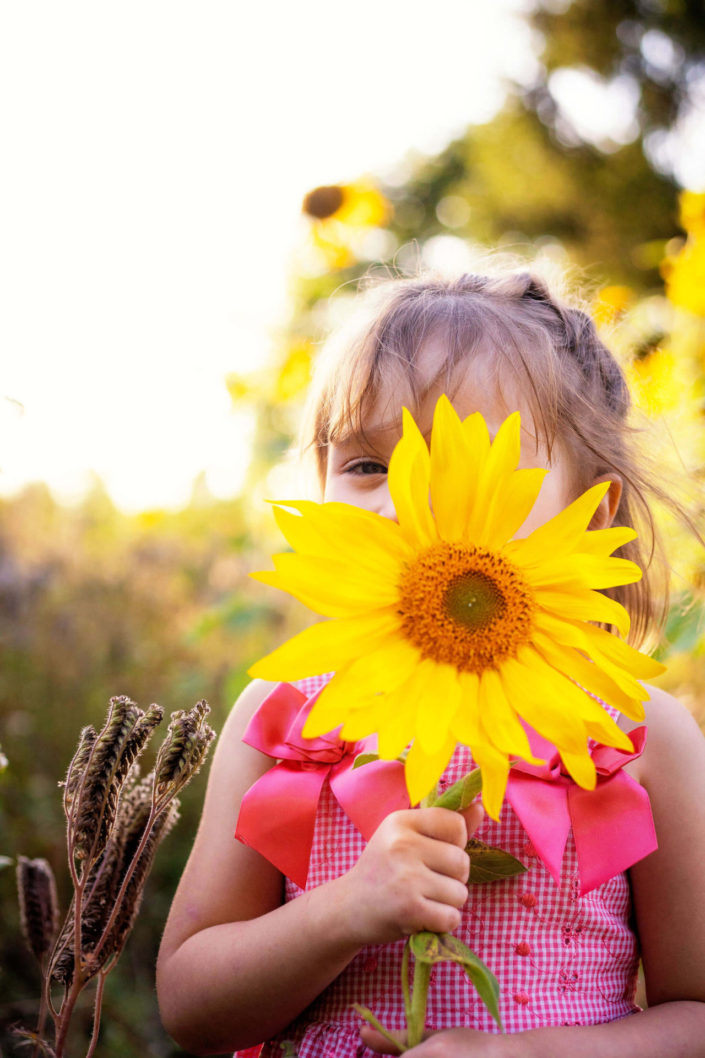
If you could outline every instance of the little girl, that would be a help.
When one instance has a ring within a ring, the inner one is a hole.
[[[500,1033],[457,965],[435,966],[429,993],[426,1040],[409,1052],[415,1058],[566,1058],[694,1058],[705,1055],[705,741],[688,710],[654,687],[646,707],[648,741],[623,769],[649,793],[659,848],[585,893],[574,839],[569,833],[559,870],[549,871],[507,800],[496,823],[474,806],[462,815],[442,808],[397,808],[385,816],[367,843],[323,780],[304,889],[233,835],[242,798],[281,754],[267,755],[242,740],[252,718],[274,708],[295,713],[331,676],[313,674],[295,686],[253,683],[243,692],[222,733],[213,762],[201,824],[166,926],[158,964],[158,993],[165,1026],[184,1048],[198,1055],[242,1051],[274,1058],[288,1039],[302,1058],[360,1058],[395,1049],[356,1016],[352,1003],[365,1004],[391,1030],[405,1026],[399,970],[404,937],[421,929],[455,933],[485,961],[498,978],[504,1033]],[[539,498],[517,536],[527,536],[597,481],[611,482],[589,528],[650,523],[646,496],[656,490],[629,450],[628,393],[623,376],[586,315],[557,302],[543,283],[525,272],[495,277],[465,275],[453,280],[433,276],[385,281],[363,295],[360,317],[322,353],[304,438],[317,459],[322,499],[342,501],[395,519],[385,476],[390,455],[401,434],[401,407],[409,407],[426,437],[438,395],[446,392],[461,418],[480,410],[493,433],[512,410],[522,412],[522,465],[549,468]],[[471,834],[518,857],[528,870],[519,876],[468,890],[469,859],[464,849]],[[636,637],[643,637],[656,620],[648,547],[638,539],[619,551],[646,569],[642,582],[609,591],[629,609]],[[470,751],[459,746],[440,783],[450,784],[472,767]],[[643,960],[648,1010],[634,1003],[639,958]],[[619,715],[619,724],[627,733],[636,725]]]

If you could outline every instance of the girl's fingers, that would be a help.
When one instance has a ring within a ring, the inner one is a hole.
[[[400,1048],[395,1046],[379,1032],[366,1022],[360,1028],[360,1035],[366,1046],[377,1053],[393,1055],[399,1055],[401,1052]],[[403,1042],[406,1034],[399,1032],[392,1032],[391,1035],[397,1037]]]
[[[417,932],[426,931],[434,933],[450,933],[459,928],[461,921],[461,914],[460,907],[449,901],[437,901],[427,898],[422,901],[418,922],[410,932]],[[467,889],[464,897],[467,899]]]
[[[470,866],[470,860],[463,848],[443,842],[426,839],[421,847],[421,852],[425,865],[436,874],[456,880],[464,884],[468,882]]]
[[[458,814],[464,818],[467,830],[467,839],[471,838],[482,823],[485,815],[483,807],[480,802],[473,802],[470,806]]]
[[[422,809],[416,809],[411,812],[411,824],[420,833],[428,837],[457,846],[464,849],[467,842],[467,825],[461,813],[443,808],[434,807]]]

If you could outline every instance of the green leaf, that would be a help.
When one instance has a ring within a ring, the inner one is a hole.
[[[0,869],[11,866],[15,864],[15,860],[9,857],[4,855],[0,855]]]
[[[523,873],[527,870],[526,866],[513,856],[500,848],[490,846],[478,839],[472,838],[466,846],[466,851],[470,857],[470,873],[468,884],[484,884],[497,881]]]
[[[364,1007],[358,1004],[353,1004],[353,1008],[359,1016],[365,1020],[385,1038],[395,1046],[400,1053],[404,1053],[408,1048],[402,1043],[382,1025],[369,1008]],[[298,1058],[295,1054],[294,1058]]]
[[[381,759],[377,753],[364,753],[358,755],[353,762],[353,769]],[[399,763],[404,763],[409,751],[407,747],[396,759]]]
[[[373,753],[364,753],[358,755],[353,762],[353,769],[355,769],[369,763],[377,761],[380,759],[378,755]]]
[[[433,806],[459,811],[469,806],[482,789],[482,777],[480,768],[476,768],[467,774],[450,787],[439,797],[433,802]]]
[[[437,934],[426,931],[410,936],[410,949],[418,961],[429,964],[452,961],[461,965],[491,1015],[501,1029],[502,1027],[498,1004],[499,988],[497,980],[487,966],[465,945],[457,938],[448,933]]]

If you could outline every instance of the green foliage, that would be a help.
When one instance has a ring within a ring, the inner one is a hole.
[[[453,935],[444,933],[421,932],[413,935],[410,939],[411,951],[417,961],[429,965],[450,961],[458,963],[463,969],[498,1026],[502,1025],[498,1007],[499,989],[497,980],[487,966],[465,945]]]
[[[543,59],[545,73],[533,90],[532,104],[539,110],[546,101],[545,90],[546,76],[559,67],[588,67],[603,77],[629,76],[639,85],[641,98],[638,119],[642,133],[672,126],[687,105],[705,53],[705,10],[699,0],[658,0],[652,3],[641,0],[572,0],[564,10],[552,10],[552,4],[539,2],[529,19],[545,40]]]
[[[61,507],[41,485],[0,503],[0,635],[4,650],[0,683],[0,730],[9,765],[0,776],[0,851],[9,859],[20,854],[48,860],[59,880],[59,902],[65,907],[71,898],[65,880],[65,823],[57,790],[57,774],[73,754],[77,730],[102,720],[103,704],[116,688],[138,700],[183,703],[206,695],[213,704],[213,726],[220,730],[234,699],[245,684],[247,664],[296,624],[296,613],[268,607],[246,575],[251,568],[265,564],[268,541],[263,532],[261,549],[255,545],[242,501],[193,506],[179,513],[153,512],[138,516],[124,516],[98,491],[76,508]],[[170,1056],[183,1053],[164,1036],[154,997],[154,969],[158,944],[175,887],[192,843],[203,794],[203,778],[182,793],[182,821],[161,850],[146,886],[146,897],[125,954],[112,975],[105,997],[100,1052],[105,1058],[135,1054]],[[0,903],[3,925],[0,935],[0,1048],[7,1056],[16,1052],[7,1032],[13,1022],[31,1023],[36,1019],[37,971],[22,942],[13,871],[0,871]],[[217,616],[235,605],[240,615],[236,627],[223,624]],[[90,1036],[90,1008],[77,1010],[78,1025]],[[155,762],[147,749],[147,767]]]
[[[469,806],[482,789],[482,774],[480,768],[475,768],[437,797],[432,802],[434,806],[460,811]]]
[[[650,169],[638,144],[629,144],[607,155],[588,144],[568,148],[557,141],[550,130],[514,96],[490,124],[471,128],[432,159],[419,159],[409,180],[399,188],[382,186],[396,210],[392,228],[401,246],[413,238],[422,242],[445,233],[487,246],[504,246],[533,254],[553,242],[563,247],[574,262],[590,270],[593,280],[623,282],[645,289],[658,282],[658,260],[644,263],[633,251],[642,244],[660,241],[662,249],[678,224],[673,182]],[[448,200],[466,203],[465,220],[459,210],[447,216],[443,207]]]
[[[470,856],[470,873],[468,881],[469,885],[485,884],[497,881],[523,873],[527,870],[526,866],[508,852],[499,848],[490,846],[477,839],[471,839],[466,846],[466,850]]]

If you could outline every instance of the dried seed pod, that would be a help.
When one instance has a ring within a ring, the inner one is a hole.
[[[101,963],[109,954],[120,953],[133,927],[140,909],[146,880],[151,869],[157,849],[161,842],[171,830],[179,818],[179,799],[173,799],[167,808],[154,819],[145,843],[136,861],[104,949],[105,954],[101,953]],[[126,842],[117,873],[117,888],[121,886],[131,866],[144,832],[144,820],[140,830],[140,820],[136,815],[133,821],[135,829]],[[149,805],[145,805],[145,811],[148,815]]]
[[[133,870],[110,931],[96,958],[92,956],[106,929],[121,888],[149,824],[152,805],[151,793],[154,776],[150,774],[127,793],[122,800],[113,833],[100,860],[94,865],[86,880],[85,897],[81,911],[81,962],[85,981],[96,974],[112,955],[120,952],[135,922],[141,903],[143,889],[158,846],[178,819],[178,802],[173,801],[166,810],[152,820],[146,841]],[[74,933],[73,920],[75,904],[72,904],[50,967],[51,978],[70,986],[74,971]]]
[[[30,859],[19,855],[17,865],[17,880],[21,926],[26,943],[39,962],[49,950],[54,940],[58,927],[58,905],[54,875],[50,865],[45,859]]]
[[[111,699],[106,724],[94,740],[89,752],[77,754],[85,763],[79,786],[79,771],[75,765],[70,778],[72,813],[69,819],[69,834],[77,860],[96,859],[104,849],[115,820],[121,788],[132,766],[163,715],[161,708],[153,704],[146,714],[128,698],[121,696]]]
[[[68,816],[74,801],[74,799],[90,757],[92,749],[97,737],[97,732],[93,726],[86,726],[81,732],[77,749],[69,766],[66,779],[61,785],[65,786],[64,799],[64,810]]]
[[[171,785],[175,794],[199,771],[215,733],[205,721],[211,709],[205,700],[201,700],[189,711],[179,711],[172,714],[167,735],[160,750],[155,767],[155,780],[157,797],[162,796]]]

